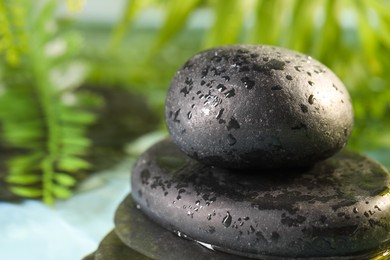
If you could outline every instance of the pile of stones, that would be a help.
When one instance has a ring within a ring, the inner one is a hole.
[[[191,57],[176,74],[167,93],[165,117],[171,138],[161,141],[142,154],[133,168],[131,184],[132,193],[120,204],[115,217],[115,230],[104,239],[95,253],[87,257],[91,259],[342,259],[368,259],[375,256],[385,260],[390,251],[390,174],[382,165],[366,157],[347,151],[340,151],[345,145],[351,132],[353,123],[353,110],[348,92],[336,75],[322,64],[308,56],[278,47],[254,45],[228,45],[204,51]]]

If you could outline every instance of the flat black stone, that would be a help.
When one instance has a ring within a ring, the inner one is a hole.
[[[93,253],[83,258],[83,260],[149,260],[152,258],[147,257],[140,253],[132,249],[123,243],[118,237],[114,231],[111,231],[100,243],[97,250]]]
[[[221,169],[204,165],[190,158],[183,153],[169,140],[164,140],[154,146],[141,156],[135,165],[132,176],[132,195],[142,211],[160,225],[174,232],[184,234],[192,239],[213,245],[220,250],[257,257],[261,256],[290,257],[345,257],[340,259],[365,259],[358,256],[390,246],[390,191],[389,187],[390,175],[381,165],[366,157],[349,152],[342,152],[327,160],[318,163],[311,168],[292,172],[282,171],[277,172],[232,170]],[[123,224],[118,230],[127,226]],[[142,229],[136,233],[143,233]]]
[[[221,252],[210,250],[201,245],[187,239],[182,238],[167,230],[152,221],[139,210],[130,195],[120,204],[115,215],[115,231],[118,236],[131,251],[135,250],[148,257],[147,259],[161,259],[166,260],[189,259],[228,260],[243,260],[248,258],[231,255]],[[132,259],[134,258],[106,258],[109,259]],[[113,255],[116,249],[112,249]],[[119,251],[116,255],[120,255]]]
[[[255,45],[228,45],[207,50],[193,56],[176,74],[167,93],[165,109],[166,123],[174,142],[188,155],[206,164],[226,168],[286,168],[306,166],[331,156],[344,146],[351,132],[353,121],[353,112],[348,91],[334,73],[319,62],[306,55],[278,47]]]
[[[82,260],[95,260],[95,252],[92,253],[82,258]]]

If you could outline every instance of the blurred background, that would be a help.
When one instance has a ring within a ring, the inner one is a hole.
[[[355,127],[347,148],[373,154],[386,164],[390,149],[390,1],[386,0],[223,0],[120,0],[112,1],[90,0],[2,0],[0,6],[0,199],[38,198],[51,205],[55,200],[69,198],[78,183],[91,173],[112,167],[127,156],[137,156],[137,149],[130,145],[141,136],[149,133],[138,146],[166,133],[163,117],[164,98],[171,79],[175,72],[190,56],[203,49],[224,44],[243,43],[278,45],[311,55],[332,69],[344,82],[351,94],[355,111]]]
[[[129,176],[132,163],[149,145],[167,135],[163,115],[165,93],[176,70],[190,57],[203,49],[225,44],[242,43],[277,45],[308,54],[325,64],[339,76],[350,91],[355,111],[355,126],[347,148],[370,155],[390,168],[390,0],[140,0],[0,0],[0,224],[0,259],[78,259],[95,249],[100,240],[112,227],[112,220],[116,207],[129,191]]]

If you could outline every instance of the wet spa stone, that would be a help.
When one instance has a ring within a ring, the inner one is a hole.
[[[207,166],[192,159],[179,150],[171,140],[164,140],[154,146],[141,156],[135,166],[132,176],[132,195],[141,210],[154,221],[167,229],[231,253],[249,256],[310,257],[343,256],[354,256],[346,259],[360,259],[356,256],[390,245],[390,208],[389,172],[377,163],[363,156],[347,152],[339,153],[331,158],[318,163],[310,169],[293,171],[287,170],[273,171],[272,176],[263,170],[229,170]]]
[[[97,250],[93,253],[88,256],[83,258],[83,260],[122,260],[126,259],[131,260],[152,260],[152,258],[147,257],[140,253],[129,247],[120,240],[114,231],[111,231],[100,243]]]
[[[202,52],[192,57],[176,74],[167,93],[165,115],[168,128],[174,142],[189,156],[210,165],[227,168],[286,168],[306,166],[331,156],[344,146],[350,134],[353,122],[353,113],[349,95],[343,84],[336,75],[322,64],[308,56],[282,48],[257,45],[228,45]]]
[[[138,252],[152,259],[176,260],[179,259],[202,259],[225,260],[235,260],[248,259],[244,257],[239,257],[221,252],[210,250],[199,244],[184,238],[178,236],[150,220],[136,207],[136,204],[130,194],[120,205],[117,210],[115,216],[115,232],[120,239],[129,249],[126,253],[137,255],[133,252]],[[133,259],[132,257],[124,258],[117,259]],[[111,258],[106,259],[111,260]]]

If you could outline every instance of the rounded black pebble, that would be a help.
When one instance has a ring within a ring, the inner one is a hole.
[[[173,78],[166,99],[165,115],[168,128],[174,142],[189,156],[209,165],[227,168],[286,168],[307,166],[333,155],[344,146],[351,132],[353,121],[353,111],[349,95],[343,84],[335,74],[319,62],[306,55],[278,47],[255,45],[229,45],[203,51],[189,59]]]
[[[342,257],[330,259],[368,259],[364,255],[390,246],[390,174],[385,168],[367,157],[348,152],[341,152],[331,158],[318,163],[310,169],[293,171],[289,170],[275,171],[271,174],[264,170],[227,170],[204,165],[190,158],[180,151],[171,140],[164,140],[151,148],[141,156],[135,165],[132,175],[132,195],[141,210],[154,221],[167,229],[204,243],[213,245],[213,248],[235,254],[260,258],[264,256],[285,257]]]

